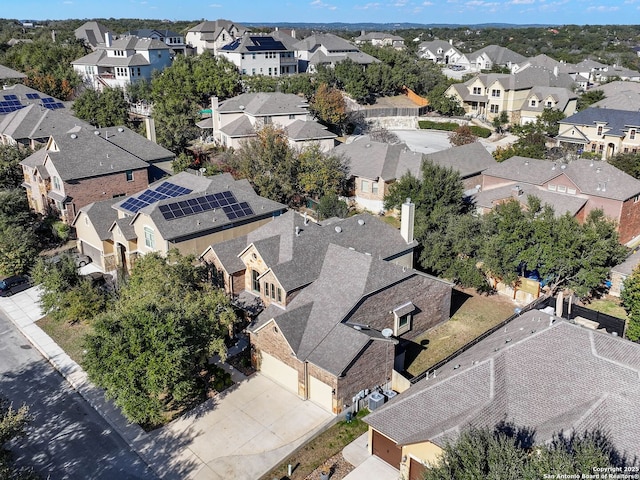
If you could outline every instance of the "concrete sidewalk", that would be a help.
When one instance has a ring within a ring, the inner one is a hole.
[[[138,426],[128,422],[113,404],[105,399],[104,391],[90,383],[86,373],[35,323],[41,316],[39,305],[39,289],[34,287],[7,298],[0,297],[0,307],[30,342],[66,379],[76,390],[112,427],[159,477],[170,479],[193,479],[214,480],[231,478],[252,480],[258,478],[280,462],[289,454],[335,420],[335,416],[311,402],[302,400],[284,388],[258,373],[247,377],[229,365],[214,358],[213,362],[230,372],[235,385],[165,426],[148,433]]]

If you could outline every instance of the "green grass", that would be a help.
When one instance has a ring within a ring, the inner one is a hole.
[[[71,323],[67,321],[57,321],[45,316],[37,322],[38,326],[54,340],[76,363],[81,364],[84,354],[84,338],[87,334],[92,332],[92,327],[88,324],[80,322],[75,323]]]
[[[612,297],[605,297],[593,300],[586,306],[593,310],[625,320],[628,318],[626,312],[622,306],[619,299]]]
[[[303,480],[327,460],[341,451],[346,446],[368,430],[368,425],[361,419],[370,412],[363,408],[350,423],[340,421],[307,443],[301,448],[288,457],[279,465],[263,476],[260,480],[267,480],[288,478],[292,480]],[[296,466],[291,476],[287,477],[287,468],[289,464]]]
[[[479,295],[469,290],[462,291],[454,288],[452,299],[452,304],[454,312],[450,320],[431,329],[416,339],[407,352],[408,359],[414,358],[406,370],[412,375],[418,375],[439,361],[445,358],[489,329],[507,318],[514,313],[515,306],[508,298],[497,295],[488,296],[484,295]]]

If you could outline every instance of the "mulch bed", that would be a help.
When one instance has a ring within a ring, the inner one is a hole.
[[[341,480],[355,468],[355,467],[345,460],[341,452],[328,459],[319,467],[304,479],[307,480],[319,480],[321,471],[330,471],[330,480]]]

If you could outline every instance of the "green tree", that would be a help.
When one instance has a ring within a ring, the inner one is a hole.
[[[336,64],[334,68],[338,88],[345,91],[349,96],[359,103],[363,103],[372,93],[368,87],[363,66],[356,63],[350,59],[346,59]]]
[[[535,444],[535,432],[526,428],[517,428],[510,424],[501,423],[492,429],[471,427],[463,430],[455,442],[448,442],[437,464],[425,469],[424,480],[462,480],[478,478],[508,480],[543,478],[551,472],[562,472],[563,474],[592,475],[595,467],[623,467],[631,464],[614,446],[606,434],[599,430],[594,430],[570,434],[556,433],[549,443]]]
[[[22,168],[18,164],[32,153],[29,149],[18,146],[0,144],[0,189],[12,189],[20,187],[23,180]]]
[[[431,89],[428,94],[429,106],[430,108],[439,113],[446,116],[457,116],[465,114],[464,108],[463,108],[455,97],[446,95],[445,92],[448,88],[449,84],[445,82],[442,82]]]
[[[126,90],[126,95],[129,101],[134,104],[140,102],[151,103],[152,99],[152,93],[151,82],[144,79],[143,79],[127,84]]]
[[[279,88],[279,81],[277,77],[262,75],[246,75],[241,78],[244,92],[276,92]]]
[[[194,258],[182,256],[173,250],[166,259],[154,252],[138,259],[113,308],[99,316],[94,323],[94,332],[86,338],[86,352],[84,365],[92,381],[105,389],[107,394],[122,411],[128,420],[151,427],[159,425],[166,421],[170,412],[192,404],[202,396],[207,386],[208,359],[216,352],[224,359],[226,353],[224,338],[236,319],[233,309],[224,293],[202,283],[206,276],[204,269],[193,265]]]
[[[479,137],[475,136],[468,125],[462,125],[448,135],[449,141],[452,146],[460,146],[468,144],[477,142]]]
[[[312,77],[308,74],[299,74],[295,75],[289,75],[281,77],[280,90],[283,93],[288,93],[292,94],[303,95],[307,101],[311,100],[316,89],[313,83]]]
[[[543,111],[536,121],[536,123],[539,123],[541,131],[549,136],[557,136],[559,131],[559,121],[567,117],[562,111],[548,107],[545,107]]]
[[[347,216],[349,211],[347,203],[339,199],[338,195],[333,194],[331,195],[326,195],[320,198],[317,208],[317,212],[319,219],[325,219],[333,217],[344,218]]]
[[[237,172],[240,177],[248,179],[260,195],[285,204],[292,204],[299,191],[298,180],[299,163],[296,153],[289,145],[285,130],[269,124],[258,131],[256,136],[243,142],[241,146],[231,158],[231,167]]]
[[[95,126],[102,127],[110,127],[118,125],[123,125],[128,122],[128,118],[129,106],[123,90],[119,88],[106,88],[101,92],[91,89],[86,89],[75,101],[72,108],[76,116]]]
[[[621,300],[624,308],[627,313],[628,317],[625,334],[628,339],[635,342],[640,341],[640,269],[636,268],[630,276],[624,281],[621,293]]]
[[[34,231],[35,219],[29,209],[24,191],[16,190],[0,190],[0,274],[7,275],[22,274],[28,271],[39,249],[39,243]]]
[[[322,151],[319,144],[315,143],[302,149],[297,155],[299,164],[298,169],[298,179],[297,183],[302,193],[313,198],[318,198],[329,195],[342,195],[345,187],[349,172],[348,162],[344,156],[334,155],[330,153],[326,153]]]
[[[585,109],[592,105],[592,104],[602,100],[606,97],[602,90],[590,90],[585,92],[578,97],[577,106],[577,110],[580,111]]]
[[[40,478],[32,469],[23,467],[15,467],[11,452],[6,448],[8,443],[14,442],[21,437],[25,436],[27,428],[32,419],[28,407],[24,405],[17,409],[14,409],[10,401],[4,396],[0,396],[0,478],[8,480],[35,480]]]

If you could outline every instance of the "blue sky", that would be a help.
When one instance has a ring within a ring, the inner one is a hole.
[[[637,24],[640,17],[640,0],[412,0],[305,0],[292,1],[256,0],[109,0],[1,0],[0,15],[5,18],[32,19],[103,18],[142,18],[180,20],[189,20],[226,18],[239,22],[374,22],[378,23],[401,22],[458,24],[498,23],[527,24],[531,23],[548,24]]]

